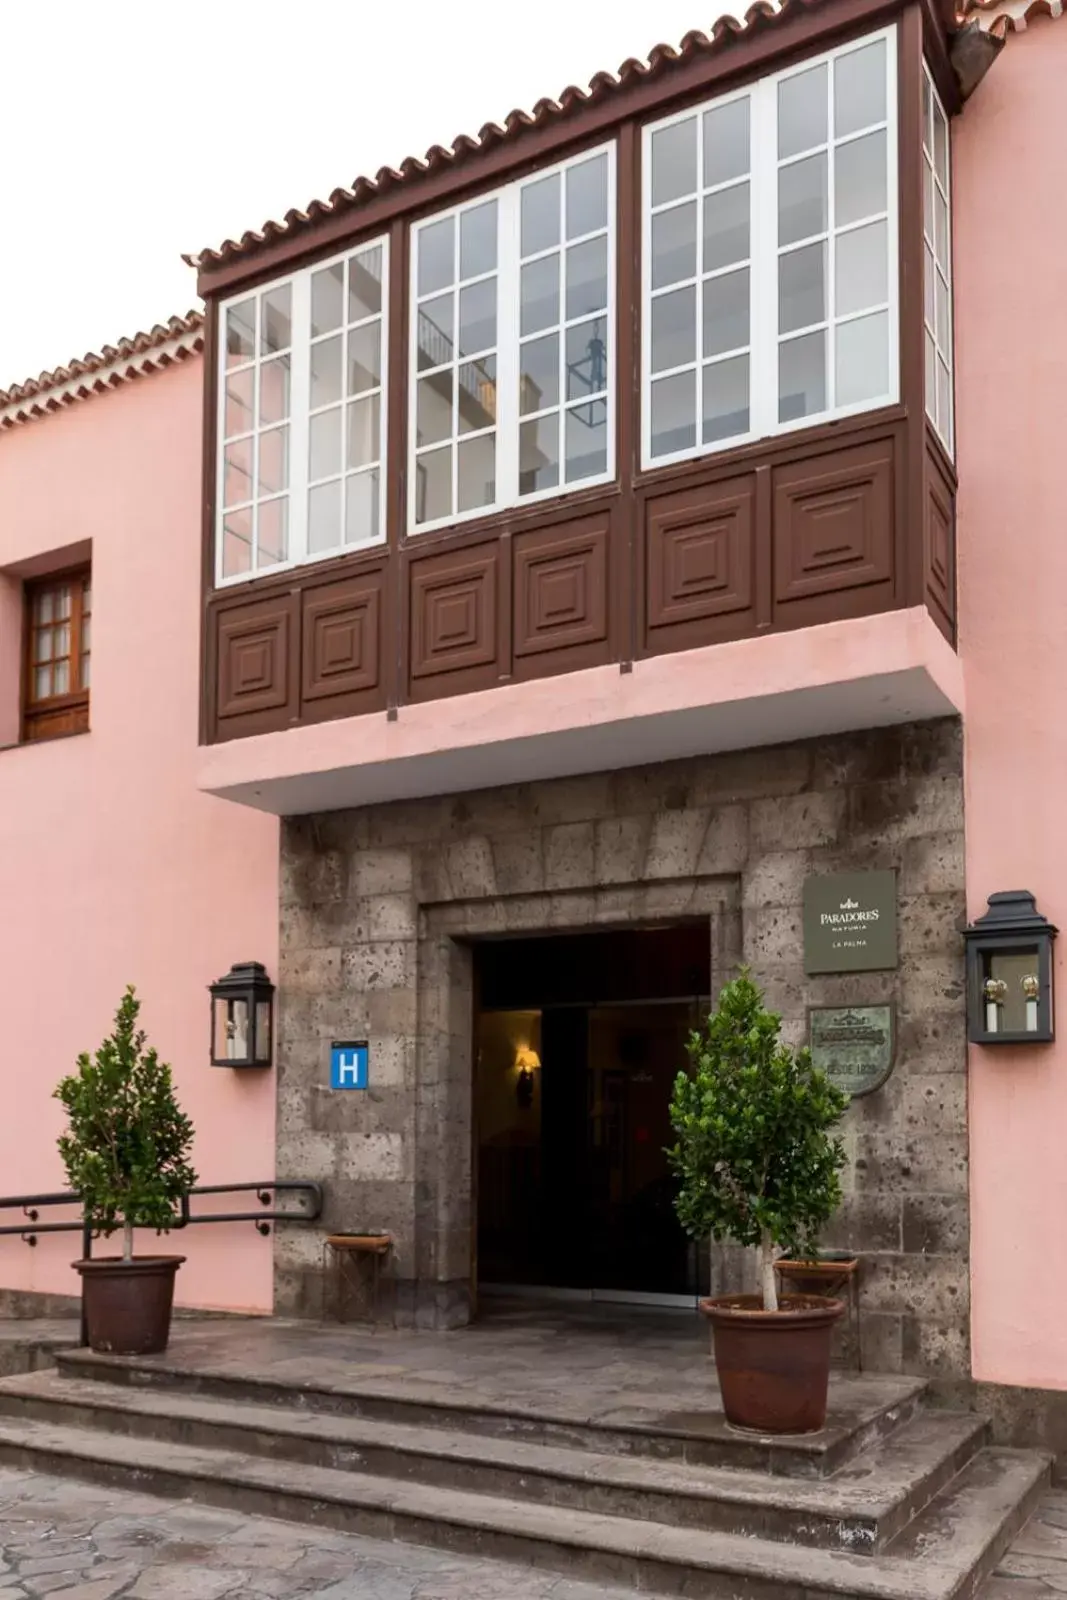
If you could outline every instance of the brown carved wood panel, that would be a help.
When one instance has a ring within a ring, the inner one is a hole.
[[[871,614],[903,603],[898,567],[907,551],[924,573],[928,605],[948,633],[954,595],[953,490],[943,456],[919,457],[924,517],[897,528],[909,505],[901,477],[912,458],[900,415],[823,429],[816,440],[794,434],[732,456],[716,456],[647,475],[638,486],[556,501],[371,552],[299,568],[208,596],[209,737],[226,739],[482,690],[513,682],[833,620]]]
[[[739,637],[754,628],[755,474],[749,474],[649,497],[644,506],[643,615],[644,653],[693,647],[728,637]]]
[[[939,447],[928,443],[925,468],[923,551],[924,588],[927,605],[932,615],[951,642],[955,642],[956,611],[955,548],[955,488],[942,462]]]
[[[512,643],[515,677],[523,677],[599,664],[608,659],[608,632],[610,515],[605,512],[516,535],[511,542],[513,566],[512,587],[513,606]]]
[[[295,646],[295,609],[292,595],[283,592],[263,599],[249,601],[216,612],[218,670],[216,715],[220,728],[250,734],[283,724],[290,703],[293,650]]]
[[[414,699],[490,686],[497,678],[497,605],[499,541],[409,557],[407,568],[410,613],[409,638],[411,691]]]
[[[381,686],[382,621],[385,572],[384,566],[347,579],[338,579],[306,589],[302,596],[302,657],[301,700],[303,712],[312,718],[358,714],[385,704]]]
[[[773,475],[773,592],[776,617],[786,625],[827,620],[834,615],[856,615],[856,609],[840,598],[847,591],[868,590],[877,585],[890,590],[893,576],[894,480],[893,442],[891,438],[812,457],[777,468]],[[860,610],[875,609],[868,594],[859,605]],[[782,612],[797,613],[786,620]]]

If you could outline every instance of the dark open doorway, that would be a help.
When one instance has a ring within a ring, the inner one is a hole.
[[[673,1079],[686,1062],[685,1041],[706,1010],[711,984],[709,923],[705,921],[668,927],[485,942],[475,947],[475,1151],[477,1163],[477,1270],[479,1287],[548,1289],[599,1298],[690,1299],[707,1286],[707,1253],[686,1239],[673,1212],[674,1187],[664,1151],[671,1139],[668,1109]]]

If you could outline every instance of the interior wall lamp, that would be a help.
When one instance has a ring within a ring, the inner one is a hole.
[[[527,1110],[532,1104],[534,1095],[534,1072],[540,1068],[541,1062],[537,1052],[530,1048],[522,1047],[516,1053],[515,1064],[518,1071],[516,1086],[516,1096],[519,1106]]]
[[[1027,891],[1008,891],[991,894],[986,912],[965,930],[967,969],[968,1037],[971,1042],[986,1044],[1050,1043],[1054,1038],[1054,1007],[1052,945],[1058,929],[1037,911],[1035,897]]]

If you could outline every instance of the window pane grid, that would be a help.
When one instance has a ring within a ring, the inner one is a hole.
[[[408,524],[413,532],[462,520],[583,483],[606,479],[612,469],[613,298],[614,244],[613,146],[584,154],[414,227],[412,238],[412,302],[415,310],[410,360],[411,474]],[[494,218],[495,230],[483,230],[479,250],[463,254],[464,219],[477,212]],[[486,284],[494,289],[492,306],[482,290]]]
[[[948,121],[929,70],[924,62],[923,88],[924,246],[924,308],[926,356],[925,402],[927,413],[950,454],[954,448],[952,361],[952,324],[949,135]]]
[[[780,172],[809,160],[814,156],[827,156],[834,160],[826,200],[828,217],[833,214],[833,224],[789,240],[788,244],[779,246],[780,254],[785,254],[828,237],[831,231],[837,236],[860,229],[872,221],[882,220],[888,215],[887,206],[868,207],[861,214],[846,221],[837,221],[835,200],[836,182],[832,181],[836,176],[836,158],[840,156],[843,145],[839,142],[832,146],[825,146],[804,156],[799,163],[783,163],[780,167]],[[871,135],[886,131],[883,123],[864,131],[858,138],[848,141],[855,144]]]
[[[839,192],[847,186],[850,165],[860,144],[887,132],[886,43],[875,40],[784,78],[779,86],[778,228],[787,233],[788,245],[779,244],[779,423],[787,424],[859,404],[869,404],[889,394],[890,277],[889,186],[884,157],[867,176],[870,193],[848,193],[848,208],[839,205]],[[789,139],[791,118],[800,116],[825,130],[822,140],[808,139],[799,151],[790,143],[787,158],[782,157],[783,139]],[[794,238],[786,205],[792,189],[795,209],[820,213],[824,226]],[[848,104],[849,77],[870,71],[865,93]],[[795,175],[807,165],[809,181],[797,183]],[[883,107],[870,93],[883,94]]]
[[[519,498],[524,498],[601,474],[606,470],[609,372],[607,319],[610,294],[606,155],[595,155],[591,160],[520,186],[520,367]],[[547,270],[538,276],[545,290],[551,285],[555,309],[537,317],[531,332],[521,333],[528,306],[521,289],[541,262]],[[604,207],[596,226],[582,227],[586,217],[572,202],[572,185],[584,174],[604,177],[602,198],[595,188],[584,198]],[[545,248],[526,245],[524,207],[531,194],[539,197],[539,230],[553,241]],[[533,374],[538,364],[536,347],[554,355],[555,370],[547,389],[539,390]],[[594,266],[593,288],[571,281],[571,265],[584,262]],[[596,289],[597,245],[603,240],[604,275],[600,292]]]
[[[752,180],[750,150],[751,99],[746,95],[676,120],[651,136],[649,154],[653,200],[646,239],[646,275],[649,281],[647,353],[650,455],[659,461],[693,451],[699,445],[745,436],[749,430],[748,369],[751,340],[751,300]],[[657,188],[666,195],[661,204],[654,203]]]
[[[606,227],[602,226],[572,236],[566,235],[566,245],[570,247],[591,242],[603,236],[606,231]],[[523,253],[520,258],[523,265],[534,264],[539,261],[551,258],[559,253],[559,245],[554,245],[549,247],[540,249],[528,255]],[[562,190],[561,192],[561,210],[562,208]],[[527,186],[521,184],[519,188]],[[561,218],[561,227],[564,226]]]
[[[83,690],[89,689],[90,679],[91,641],[91,585],[89,577],[82,578],[80,599],[81,609],[80,646],[79,656],[80,686]]]
[[[263,503],[288,498],[292,331],[291,291],[288,284],[272,285],[224,311],[224,360],[222,506],[222,576],[252,573],[286,560],[284,540],[279,550],[277,532],[285,524],[278,512],[262,511]]]
[[[643,461],[650,466],[699,455],[712,447],[810,424],[814,419],[891,402],[897,395],[895,34],[888,29],[646,129],[644,167]]]
[[[217,582],[226,583],[380,538],[385,415],[387,241],[379,239],[325,265],[316,265],[224,307],[220,360],[220,424]],[[335,440],[330,440],[331,416],[336,417]]]
[[[317,556],[379,539],[381,516],[381,472],[385,350],[383,328],[384,248],[377,243],[313,273],[311,283],[311,322],[307,465],[307,554]]]
[[[91,593],[89,578],[79,575],[48,582],[29,590],[28,663],[25,696],[26,711],[32,713],[66,697],[87,691],[89,686]]]
[[[426,290],[416,299],[415,419],[415,523],[440,520],[480,505],[489,510],[496,501],[496,357],[499,315],[499,205],[496,197],[478,200],[443,218],[432,220],[418,235],[414,255],[417,285]]]

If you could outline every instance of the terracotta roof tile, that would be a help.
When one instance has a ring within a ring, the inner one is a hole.
[[[95,352],[0,392],[0,430],[51,413],[65,406],[184,360],[203,350],[203,312],[193,309],[184,316],[173,316],[166,322]]]
[[[1064,14],[1064,0],[964,0],[962,15],[965,20],[977,20],[984,30],[1002,39],[1012,33],[1025,31],[1029,24],[1039,18],[1045,17],[1055,20]]]
[[[513,110],[502,124],[489,123],[475,136],[459,135],[448,148],[436,144],[421,158],[410,156],[396,168],[382,168],[374,177],[358,176],[348,187],[335,189],[326,200],[312,200],[304,210],[290,209],[280,221],[270,221],[218,246],[182,257],[192,268],[214,267],[249,256],[265,246],[299,233],[324,218],[357,209],[360,205],[407,182],[469,160],[523,136],[527,132],[571,117],[583,107],[600,104],[640,83],[655,80],[702,55],[720,51],[741,36],[763,31],[799,12],[833,4],[835,0],[755,0],[740,22],[730,15],[721,16],[708,33],[691,30],[676,48],[662,42],[653,48],[645,62],[631,58],[622,63],[616,73],[599,72],[585,90],[569,85],[556,100],[540,99],[530,112]]]

